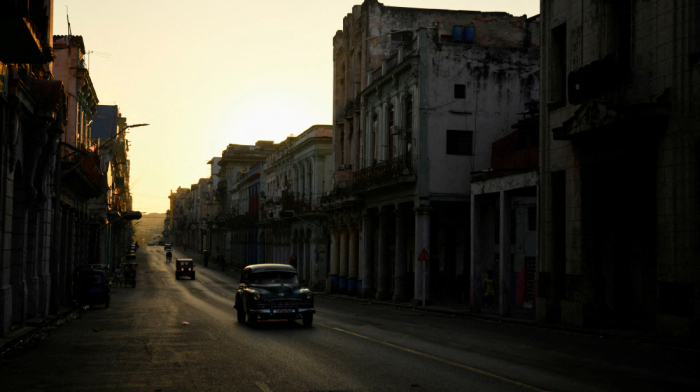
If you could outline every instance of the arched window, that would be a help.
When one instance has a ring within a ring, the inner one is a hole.
[[[371,143],[372,147],[372,160],[373,160],[372,164],[376,164],[378,157],[378,117],[376,113],[372,117],[372,139]]]
[[[394,106],[390,104],[387,109],[387,124],[386,131],[387,129],[386,140],[386,145],[388,149],[388,159],[393,159],[394,153],[393,148],[394,150],[394,144],[393,140],[394,134]]]
[[[341,127],[340,134],[340,139],[341,161],[341,165],[344,165],[345,163],[345,134],[342,128]]]
[[[413,99],[411,94],[409,94],[405,97],[404,104],[405,112],[404,120],[405,138],[405,142],[406,154],[410,154],[412,150],[413,146],[413,137],[412,133],[413,121]]]

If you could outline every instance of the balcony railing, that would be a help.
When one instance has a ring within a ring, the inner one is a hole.
[[[282,207],[283,210],[286,210],[301,211],[307,208],[308,204],[305,199],[298,199],[291,203],[284,204]]]
[[[64,168],[71,170],[74,165],[79,165],[79,168],[82,169],[83,174],[94,183],[97,188],[102,188],[104,179],[104,175],[101,170],[99,162],[99,156],[84,147],[76,147],[63,143],[61,146],[62,161],[64,164]]]
[[[404,155],[364,168],[358,171],[353,172],[353,182],[352,187],[353,191],[362,191],[369,187],[375,186],[385,182],[405,176],[415,175],[416,161],[410,156]]]

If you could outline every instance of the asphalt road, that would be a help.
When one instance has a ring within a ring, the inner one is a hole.
[[[43,390],[146,391],[215,390],[258,391],[515,391],[542,390],[565,391],[617,391],[700,390],[699,355],[697,351],[555,331],[539,328],[453,317],[319,296],[316,300],[317,312],[313,327],[305,329],[299,320],[294,325],[283,321],[261,322],[254,328],[236,322],[233,307],[237,279],[223,274],[214,267],[197,266],[197,280],[175,280],[173,263],[166,263],[162,247],[142,247],[137,254],[139,265],[136,288],[113,288],[112,305],[108,310],[101,306],[83,313],[81,317],[58,328],[37,346],[0,365],[0,390],[5,391]]]

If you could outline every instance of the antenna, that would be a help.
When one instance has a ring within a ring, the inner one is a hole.
[[[93,54],[98,57],[107,58],[107,59],[111,58],[111,54],[103,52],[89,51],[85,54],[87,54],[88,60],[88,69],[89,71],[90,63],[90,55]]]
[[[68,7],[66,4],[66,12],[68,27],[68,36],[71,36],[72,34],[70,24],[68,12]]]

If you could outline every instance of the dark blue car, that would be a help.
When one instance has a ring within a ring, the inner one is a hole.
[[[97,269],[86,269],[78,269],[75,284],[75,298],[80,306],[91,305],[104,304],[107,309],[109,307],[111,298],[110,293],[110,288],[104,271]]]

